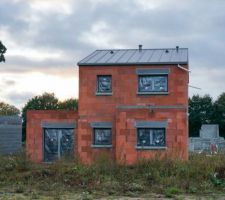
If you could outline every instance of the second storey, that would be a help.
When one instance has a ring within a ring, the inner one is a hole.
[[[188,50],[183,48],[165,49],[143,49],[139,47],[139,49],[115,50],[101,50],[96,51],[78,63],[79,67],[79,115],[102,114],[111,114],[115,113],[116,109],[121,106],[188,106],[188,83],[189,79],[188,66]]]

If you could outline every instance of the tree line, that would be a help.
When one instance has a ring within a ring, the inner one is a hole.
[[[221,136],[225,137],[225,93],[220,94],[216,100],[214,100],[210,95],[198,96],[200,95],[195,95],[190,98],[189,99],[189,135],[190,137],[194,137],[199,136],[199,131],[201,127],[202,124],[219,124],[220,133],[220,137]]]
[[[202,124],[219,124],[220,130],[220,135],[225,137],[225,93],[222,93],[214,102],[213,98],[209,95],[203,95],[205,96],[196,95],[192,96],[189,100],[189,136],[194,137],[199,136],[199,131]],[[26,114],[27,110],[77,110],[78,104],[78,100],[73,98],[64,100],[65,101],[61,101],[52,93],[44,93],[41,95],[35,96],[29,100],[22,109],[21,113],[19,109],[12,105],[0,101],[0,115],[19,115],[21,114],[23,123],[23,139],[25,139],[26,127]]]
[[[78,104],[78,100],[72,98],[61,101],[56,97],[54,93],[44,93],[41,95],[35,96],[29,100],[28,101],[22,109],[20,113],[19,109],[12,105],[8,104],[4,102],[0,102],[0,115],[21,115],[22,119],[22,129],[23,141],[25,140],[26,132],[26,116],[27,110],[77,110]]]

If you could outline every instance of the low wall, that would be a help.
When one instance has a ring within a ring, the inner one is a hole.
[[[216,144],[218,148],[218,151],[225,151],[225,141],[223,137],[213,138],[209,139],[211,138],[192,137],[190,137],[189,140],[189,151],[192,152],[211,152],[211,144]]]

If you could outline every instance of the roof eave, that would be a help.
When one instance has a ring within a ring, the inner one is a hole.
[[[188,65],[188,62],[184,61],[180,62],[153,62],[149,63],[151,62],[141,63],[84,63],[78,62],[77,65],[80,66],[124,66],[139,65],[178,65],[176,64]]]

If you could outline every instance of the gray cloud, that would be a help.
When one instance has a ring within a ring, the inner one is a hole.
[[[12,86],[16,84],[16,81],[12,80],[5,80],[4,82],[6,86]]]
[[[71,1],[69,6],[72,12],[64,13],[59,10],[50,12],[43,9],[35,10],[27,0],[14,1],[2,0],[0,3],[0,28],[6,29],[10,41],[3,41],[5,45],[12,43],[18,47],[24,47],[35,50],[41,54],[47,52],[51,53],[60,52],[60,56],[56,58],[52,57],[39,60],[35,60],[31,57],[24,55],[22,51],[20,55],[6,55],[7,62],[1,66],[0,71],[14,73],[27,73],[33,71],[38,71],[44,73],[49,73],[64,77],[77,75],[76,63],[85,56],[97,48],[117,48],[115,47],[136,48],[140,42],[147,48],[175,47],[176,45],[189,48],[190,67],[194,75],[200,69],[204,71],[211,68],[220,70],[224,67],[224,57],[225,47],[224,42],[225,28],[224,24],[225,14],[225,1],[215,0],[216,1],[204,0],[186,0],[182,1],[174,0],[166,1],[160,0],[156,1],[132,0],[127,0],[121,1],[117,0],[105,1],[81,0]],[[225,79],[225,75],[220,75],[218,80],[218,75],[213,76],[205,72],[204,75],[210,76],[209,80],[213,83]],[[199,81],[193,74],[193,85],[204,84],[210,84],[206,79]],[[215,88],[214,95],[221,93],[223,88]],[[150,3],[155,4],[151,9]],[[15,50],[9,48],[8,52]],[[211,93],[207,89],[206,93]]]
[[[16,92],[12,92],[6,95],[7,100],[8,98],[9,103],[15,104],[16,105],[20,108],[22,108],[23,107],[25,102],[26,102],[30,99],[35,96],[35,93],[27,92],[20,93]]]

